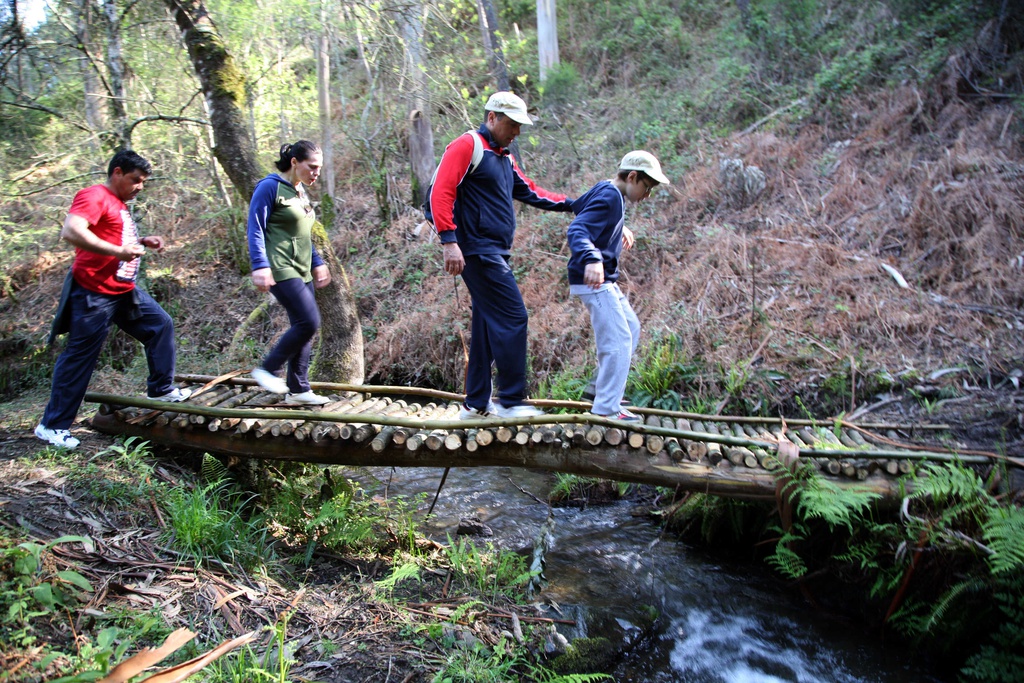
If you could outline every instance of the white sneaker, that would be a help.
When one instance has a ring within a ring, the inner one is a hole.
[[[533,406],[521,404],[516,406],[506,407],[500,405],[496,406],[496,415],[501,418],[516,418],[541,416],[546,413]]]
[[[459,412],[459,420],[485,419],[495,417],[497,409],[496,405],[490,400],[485,410],[474,409],[463,403],[461,404]]]
[[[35,427],[34,433],[36,437],[54,446],[69,449],[75,449],[80,443],[79,439],[71,436],[69,430],[56,430],[47,428],[41,423]]]
[[[165,394],[160,396],[148,396],[151,400],[155,400],[173,402],[181,402],[187,400],[192,394],[192,390],[188,388],[183,389],[175,387],[172,390]]]
[[[311,390],[308,391],[299,393],[287,393],[283,402],[288,405],[324,405],[330,402],[330,398],[316,394]]]
[[[260,387],[269,392],[284,395],[289,393],[289,389],[287,383],[282,379],[260,367],[252,369],[250,374],[256,381]]]

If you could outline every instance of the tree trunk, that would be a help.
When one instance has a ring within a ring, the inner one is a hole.
[[[559,65],[559,52],[557,26],[556,0],[537,0],[536,4],[537,10],[539,73],[540,81],[544,82],[550,69]]]
[[[256,184],[263,175],[258,162],[255,147],[245,124],[246,81],[244,75],[236,65],[203,3],[199,0],[165,0],[182,34],[182,38],[201,84],[208,106],[216,143],[214,153],[238,192],[247,200],[252,194]]]
[[[83,61],[84,66],[82,73],[84,88],[84,107],[86,122],[89,128],[94,131],[101,131],[105,129],[107,124],[103,106],[102,86],[98,75],[90,58],[92,43],[91,33],[92,23],[92,3],[88,0],[81,0],[78,10],[76,30],[76,38],[83,47],[85,54]]]
[[[498,90],[509,90],[510,85],[507,66],[498,36],[498,24],[497,15],[492,0],[477,0],[479,16],[485,51],[488,56],[491,73],[496,83]]]
[[[423,204],[426,192],[435,167],[433,134],[429,113],[428,86],[426,71],[426,59],[423,41],[423,7],[417,3],[404,18],[403,23],[405,38],[407,67],[412,85],[413,98],[410,104],[409,119],[409,148],[412,182],[412,204],[417,207]]]
[[[311,363],[310,376],[313,380],[363,384],[365,376],[362,333],[356,304],[347,275],[339,262],[322,225],[318,222],[314,227],[313,236],[314,243],[332,274],[332,283],[317,291],[316,297],[321,316],[321,342],[317,346]]]
[[[125,102],[123,48],[120,29],[120,21],[115,0],[104,0],[103,6],[106,20],[107,42],[107,59],[108,81],[110,92],[110,100],[109,104],[114,132],[114,145],[115,149],[131,148],[130,140],[126,138],[127,130],[127,114]]]
[[[333,199],[335,195],[335,172],[333,158],[333,145],[331,119],[330,80],[330,41],[327,18],[326,3],[322,2],[320,13],[321,22],[317,53],[317,72],[319,119],[321,131],[320,138],[320,143],[323,154],[323,176],[320,180],[323,193]]]

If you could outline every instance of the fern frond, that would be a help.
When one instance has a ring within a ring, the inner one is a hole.
[[[978,578],[959,582],[953,586],[943,594],[932,608],[929,615],[922,623],[923,632],[929,632],[943,617],[950,606],[957,598],[965,593],[972,593],[986,590],[987,583]]]
[[[988,559],[990,569],[994,575],[1024,569],[1024,510],[1016,507],[996,508],[991,510],[989,519],[983,526],[982,533],[992,552]]]
[[[817,478],[813,486],[809,486],[802,491],[799,499],[798,510],[806,519],[819,518],[824,520],[832,530],[841,525],[853,532],[853,521],[858,521],[863,513],[873,501],[879,498],[879,494],[861,488],[841,488],[821,478]]]

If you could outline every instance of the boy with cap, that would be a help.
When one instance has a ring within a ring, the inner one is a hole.
[[[567,234],[571,255],[568,265],[570,295],[579,297],[588,310],[594,332],[598,363],[589,391],[593,396],[591,414],[629,422],[640,422],[641,418],[621,406],[632,355],[638,346],[640,323],[628,300],[618,286],[618,260],[623,248],[630,249],[635,243],[633,233],[624,226],[625,200],[636,203],[648,197],[655,186],[669,183],[656,158],[647,151],[637,150],[624,155],[616,176],[598,183],[575,201],[573,207],[576,217],[569,226]]]
[[[444,270],[451,275],[462,275],[472,301],[471,340],[465,380],[466,399],[460,411],[460,419],[476,419],[494,415],[506,418],[533,417],[544,413],[524,403],[526,396],[527,335],[528,315],[509,261],[516,225],[513,199],[544,210],[570,212],[573,204],[566,196],[541,189],[522,173],[508,149],[523,125],[532,125],[525,102],[513,93],[504,91],[493,94],[485,105],[486,119],[477,131],[462,135],[449,144],[440,161],[426,203],[427,218],[435,224],[443,248]],[[497,368],[498,402],[491,401],[491,363]]]

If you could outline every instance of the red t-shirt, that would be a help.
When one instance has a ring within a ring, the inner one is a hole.
[[[88,220],[90,230],[99,238],[116,245],[122,246],[138,243],[140,238],[137,227],[125,203],[104,185],[100,184],[80,190],[75,196],[68,212]],[[86,289],[103,294],[116,295],[131,291],[135,286],[140,259],[129,262],[122,262],[117,257],[100,254],[76,247],[72,273],[77,283]]]

